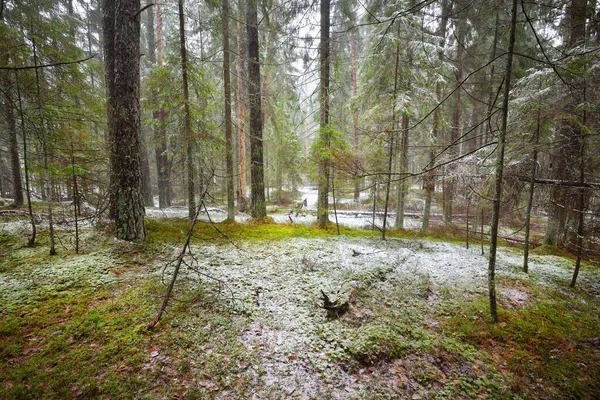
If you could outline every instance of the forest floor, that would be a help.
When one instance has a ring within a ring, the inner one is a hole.
[[[158,310],[173,270],[172,262],[181,247],[189,223],[181,218],[147,219],[148,241],[140,245],[115,240],[100,227],[83,226],[80,255],[72,251],[72,227],[61,227],[58,255],[48,256],[48,235],[42,223],[39,244],[26,248],[27,224],[10,215],[0,225],[0,399],[122,398],[315,399],[542,398],[600,398],[600,268],[585,262],[575,290],[568,287],[574,262],[545,247],[534,250],[528,275],[521,271],[522,253],[518,248],[500,247],[497,282],[501,322],[491,324],[487,304],[487,259],[478,244],[467,249],[462,241],[448,241],[397,231],[385,242],[369,230],[342,228],[339,237],[334,227],[325,231],[299,224],[216,224],[201,223],[195,231],[190,254],[176,284],[174,297],[161,323],[152,330],[146,329]],[[349,301],[348,312],[331,319],[319,305],[322,292]]]

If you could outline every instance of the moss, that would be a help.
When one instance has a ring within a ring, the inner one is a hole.
[[[231,240],[247,240],[251,241],[280,240],[298,237],[309,238],[317,238],[333,236],[337,236],[337,229],[333,227],[325,230],[312,226],[273,223],[262,220],[255,223],[244,224],[230,223],[219,223],[213,224],[202,222],[197,223],[194,232],[194,236],[201,239],[227,242]],[[189,221],[185,219],[153,220],[147,219],[146,226],[148,239],[151,244],[164,243],[182,243],[186,236],[189,228]],[[373,232],[340,227],[340,234],[347,236],[372,236]]]
[[[347,348],[347,352],[355,359],[364,364],[372,364],[380,360],[387,360],[401,357],[409,352],[414,353],[422,353],[431,350],[433,343],[433,338],[431,334],[420,328],[399,323],[392,320],[382,318],[377,319],[358,328],[351,334]]]
[[[531,250],[531,254],[536,255],[552,255],[567,258],[571,258],[574,256],[565,249],[561,247],[553,245],[548,245],[544,244],[535,248]]]
[[[597,337],[600,327],[600,321],[597,317],[598,299],[587,298],[585,302],[580,302],[573,298],[546,288],[544,292],[536,291],[534,296],[538,301],[526,309],[510,310],[500,309],[500,323],[491,323],[488,317],[487,298],[481,298],[474,303],[461,305],[462,311],[460,316],[455,316],[447,320],[443,327],[443,333],[455,338],[452,342],[447,341],[445,345],[450,350],[462,341],[489,353],[494,360],[503,359],[513,377],[512,389],[525,395],[532,395],[528,388],[538,381],[544,382],[544,395],[551,397],[559,394],[577,398],[589,396],[594,397],[600,396],[600,354],[591,350],[586,341]],[[579,368],[584,363],[587,368]]]

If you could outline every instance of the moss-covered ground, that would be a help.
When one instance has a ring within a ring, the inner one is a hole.
[[[105,231],[84,227],[81,255],[73,253],[70,233],[63,229],[58,255],[48,256],[46,231],[41,228],[38,246],[26,247],[26,230],[0,223],[0,399],[168,398],[275,399],[302,398],[382,399],[409,398],[600,398],[600,273],[592,264],[584,264],[578,289],[568,289],[571,260],[542,249],[532,256],[529,276],[519,271],[519,251],[503,248],[499,260],[498,283],[500,323],[489,322],[486,298],[486,258],[475,249],[466,250],[451,233],[439,232],[436,238],[423,238],[409,232],[393,232],[385,243],[370,231],[342,229],[339,237],[334,226],[326,231],[309,226],[262,223],[244,224],[199,224],[169,308],[158,327],[146,329],[158,310],[173,268],[170,263],[187,233],[187,220],[147,220],[148,241],[142,245],[115,241]],[[319,306],[320,291],[350,301],[349,312],[331,320]]]

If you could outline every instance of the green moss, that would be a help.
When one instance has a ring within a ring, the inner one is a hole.
[[[231,223],[219,223],[213,224],[202,222],[197,223],[194,232],[195,237],[207,240],[227,241],[232,240],[248,240],[252,241],[281,240],[297,237],[308,238],[315,238],[333,236],[337,236],[337,230],[334,226],[327,229],[320,229],[314,226],[272,223],[267,221],[258,221],[254,223],[245,224]],[[183,243],[189,228],[189,221],[184,219],[158,220],[147,219],[146,227],[149,243]],[[373,232],[340,227],[340,234],[347,236],[372,236]]]
[[[544,292],[536,292],[533,296],[539,300],[528,308],[516,310],[500,309],[500,323],[491,323],[488,317],[487,299],[482,297],[474,303],[461,305],[463,315],[451,317],[444,325],[443,332],[453,338],[453,342],[445,341],[449,351],[463,341],[489,353],[491,357],[499,357],[504,359],[509,370],[516,377],[513,383],[513,390],[532,395],[527,388],[537,380],[543,380],[547,397],[560,393],[577,398],[589,396],[594,397],[600,395],[600,355],[596,352],[592,351],[587,341],[597,337],[600,327],[600,321],[597,317],[598,301],[589,297],[584,303],[573,297],[565,298],[565,294],[551,291],[546,288]],[[580,368],[584,363],[587,368]]]
[[[347,347],[347,351],[353,358],[362,363],[367,364],[371,364],[380,360],[399,358],[408,353],[424,353],[432,349],[433,345],[433,336],[428,332],[420,328],[399,323],[392,320],[381,318],[368,323],[356,329],[351,335]]]

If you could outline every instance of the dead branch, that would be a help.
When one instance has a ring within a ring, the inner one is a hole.
[[[152,329],[158,324],[166,308],[173,289],[181,266],[184,262],[184,258],[189,248],[190,241],[201,210],[204,205],[204,200],[206,193],[206,188],[201,197],[200,202],[197,208],[189,228],[184,245],[181,250],[175,261],[175,269],[171,281],[169,285],[162,304],[154,321],[149,324],[147,328]]]

